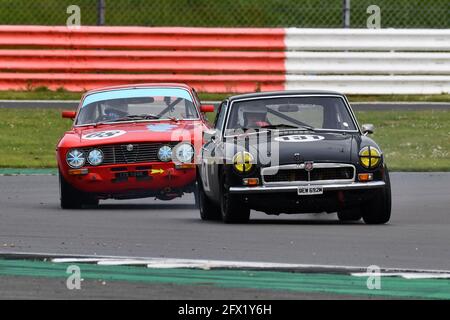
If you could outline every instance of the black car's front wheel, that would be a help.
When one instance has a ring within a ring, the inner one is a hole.
[[[391,191],[390,180],[388,170],[386,167],[385,172],[385,182],[386,184],[384,188],[374,190],[375,194],[371,201],[362,207],[362,215],[363,219],[366,224],[383,224],[387,223],[390,219],[391,215]]]
[[[337,216],[338,214],[338,219],[343,222],[355,222],[361,220],[362,216],[361,214],[361,210],[359,208],[356,208],[352,209],[346,209],[339,211],[338,210]]]
[[[198,207],[200,212],[201,219],[205,221],[213,221],[220,220],[221,216],[220,207],[216,205],[207,197],[203,188],[203,185],[200,178],[197,183],[196,194],[196,202],[198,203]]]
[[[238,196],[234,195],[229,192],[229,187],[225,178],[224,180],[221,197],[221,210],[222,218],[223,222],[228,223],[248,223],[250,218],[250,210],[242,201]]]
[[[92,197],[72,187],[65,179],[61,173],[59,174],[60,205],[62,209],[81,209],[84,205],[93,206],[98,206],[99,200]]]

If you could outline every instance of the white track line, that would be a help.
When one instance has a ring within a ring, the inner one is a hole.
[[[381,272],[379,273],[351,273],[352,276],[361,277],[370,277],[374,276],[387,277],[401,277],[407,279],[450,279],[450,273],[425,273],[415,272],[417,273],[412,272],[394,273]]]
[[[245,269],[268,270],[286,270],[324,272],[337,271],[346,272],[352,276],[361,277],[379,276],[392,277],[402,277],[406,279],[450,279],[450,271],[446,270],[411,269],[401,268],[381,268],[380,273],[374,273],[364,272],[368,267],[354,266],[330,265],[304,264],[278,263],[258,262],[232,261],[193,259],[154,258],[138,257],[100,256],[61,254],[29,253],[22,253],[0,252],[0,256],[29,257],[37,257],[41,259],[48,259],[54,263],[93,263],[104,266],[145,266],[149,268],[161,269],[189,268],[206,270],[219,268],[228,269]]]
[[[159,269],[174,269],[179,268],[202,269],[206,270],[215,269],[235,269],[280,270],[295,270],[320,269],[325,271],[338,270],[348,271],[352,276],[361,277],[368,277],[376,275],[383,277],[401,277],[407,279],[450,279],[450,271],[418,270],[386,269],[379,273],[355,272],[350,272],[357,270],[365,270],[361,267],[345,266],[321,265],[295,264],[279,263],[251,262],[231,261],[180,259],[156,258],[144,259],[146,258],[137,259],[121,258],[123,259],[105,258],[90,259],[80,258],[67,258],[63,259],[55,258],[51,262],[60,263],[95,262],[99,265],[108,266],[133,266],[144,265],[148,268]]]

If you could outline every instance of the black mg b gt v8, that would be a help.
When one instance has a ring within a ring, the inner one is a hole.
[[[337,213],[340,221],[357,221],[362,218],[367,224],[383,224],[389,221],[391,213],[391,190],[388,170],[380,147],[367,135],[373,132],[373,125],[368,124],[360,127],[346,97],[336,92],[312,91],[286,91],[241,95],[228,98],[219,107],[213,128],[204,133],[205,143],[198,169],[198,199],[202,220],[222,220],[227,223],[243,223],[249,220],[251,209],[277,215],[283,213]]]

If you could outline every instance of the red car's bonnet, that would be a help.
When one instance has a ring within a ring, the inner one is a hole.
[[[170,121],[155,121],[126,123],[106,125],[82,127],[74,127],[72,131],[76,139],[72,136],[70,144],[77,140],[77,147],[87,147],[101,145],[130,143],[131,142],[137,143],[156,142],[183,141],[191,142],[202,139],[202,122],[194,120],[183,120],[178,122]],[[198,132],[194,131],[196,127]]]

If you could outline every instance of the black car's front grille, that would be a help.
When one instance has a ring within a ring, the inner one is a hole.
[[[177,144],[175,143],[145,143],[143,144],[131,144],[115,145],[95,147],[103,152],[104,156],[104,160],[102,165],[121,164],[130,164],[152,162],[159,162],[158,155],[158,150],[164,145],[169,145],[173,147]],[[87,148],[83,149],[87,157],[89,153],[94,147],[92,148]],[[86,165],[89,165],[88,161]]]
[[[350,167],[344,167],[340,168],[319,168],[311,171],[310,174],[310,180],[312,181],[325,180],[345,180],[352,179],[354,174],[354,169]]]
[[[354,167],[331,167],[329,168],[315,168],[308,173],[305,169],[280,169],[277,173],[272,175],[268,174],[263,176],[263,178],[266,183],[283,182],[306,182],[311,181],[334,180],[348,180],[353,179],[354,175]]]
[[[267,182],[287,182],[304,181],[308,181],[308,172],[304,170],[300,169],[290,169],[288,170],[279,170],[277,174],[271,175],[264,175],[264,181]]]

